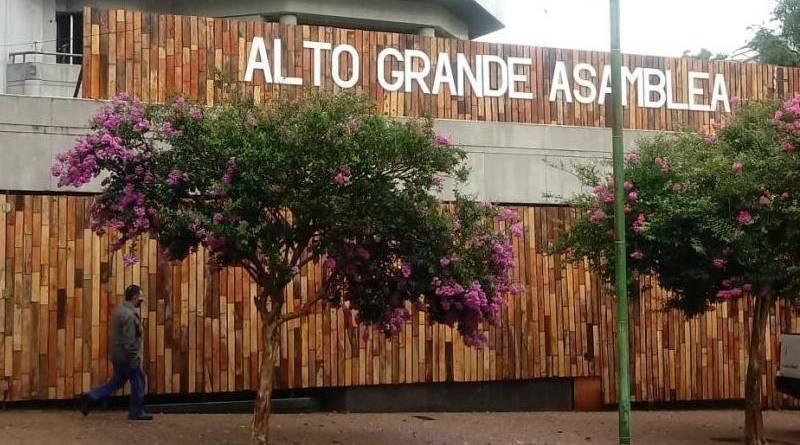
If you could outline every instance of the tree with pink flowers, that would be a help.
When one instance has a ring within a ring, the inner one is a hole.
[[[399,334],[413,307],[426,312],[429,320],[455,327],[468,345],[480,347],[485,340],[481,328],[497,321],[504,294],[518,291],[510,276],[514,263],[510,237],[523,232],[518,214],[456,195],[455,203],[444,205],[435,198],[445,178],[458,181],[465,179],[464,152],[453,146],[445,135],[434,135],[430,120],[393,121],[375,114],[373,104],[353,95],[314,95],[298,100],[276,100],[266,109],[241,98],[215,107],[199,107],[180,97],[165,105],[147,105],[125,96],[118,97],[93,118],[91,134],[78,140],[73,149],[59,155],[52,171],[61,186],[81,186],[97,178],[103,186],[91,209],[92,229],[99,233],[109,231],[127,266],[136,263],[137,242],[144,233],[154,237],[170,259],[179,260],[198,248],[206,248],[213,267],[242,266],[259,286],[255,301],[262,323],[263,347],[252,435],[253,443],[267,443],[270,401],[281,323],[303,316],[321,303],[342,308],[360,324],[374,326],[388,335]],[[284,289],[305,265],[322,261],[325,279],[323,289],[298,310],[286,311]]]
[[[765,332],[771,306],[781,298],[800,304],[800,152],[800,97],[782,104],[771,102],[749,102],[740,107],[724,126],[716,125],[706,133],[673,133],[640,143],[638,151],[629,154],[625,163],[625,211],[627,219],[629,286],[635,298],[639,292],[639,278],[648,274],[657,277],[659,285],[670,292],[667,307],[681,310],[689,317],[703,313],[718,303],[733,299],[751,299],[753,308],[745,392],[745,436],[748,444],[765,444],[761,409],[762,401],[760,384],[764,354]],[[614,278],[613,188],[607,177],[591,167],[580,167],[578,174],[591,191],[574,198],[573,204],[583,212],[555,246],[554,251],[565,253],[574,261],[585,260],[609,282]]]

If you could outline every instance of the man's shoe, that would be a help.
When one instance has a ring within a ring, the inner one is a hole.
[[[153,420],[153,415],[143,413],[135,416],[130,415],[128,416],[128,420],[135,421],[146,421]]]
[[[83,394],[80,399],[79,411],[80,411],[83,416],[87,416],[89,414],[92,401],[88,394]]]

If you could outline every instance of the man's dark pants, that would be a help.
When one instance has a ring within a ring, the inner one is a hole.
[[[129,417],[136,417],[144,414],[145,377],[141,369],[122,365],[114,364],[114,373],[112,378],[105,384],[92,389],[88,394],[89,398],[96,402],[109,396],[124,385],[127,380],[131,385],[131,390],[129,412]]]

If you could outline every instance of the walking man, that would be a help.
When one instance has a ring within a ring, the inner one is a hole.
[[[123,386],[126,381],[130,382],[131,390],[128,420],[152,420],[153,416],[144,413],[145,376],[142,371],[142,331],[141,320],[137,310],[144,300],[140,287],[136,285],[131,285],[126,288],[124,301],[113,310],[111,321],[110,356],[113,367],[113,377],[105,384],[94,388],[88,393],[83,396],[80,411],[84,416],[88,415],[91,404],[107,397]]]

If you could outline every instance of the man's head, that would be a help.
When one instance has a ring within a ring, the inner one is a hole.
[[[138,285],[129,285],[125,291],[125,300],[132,304],[136,307],[140,307],[144,300],[144,298],[142,294],[141,289]]]

